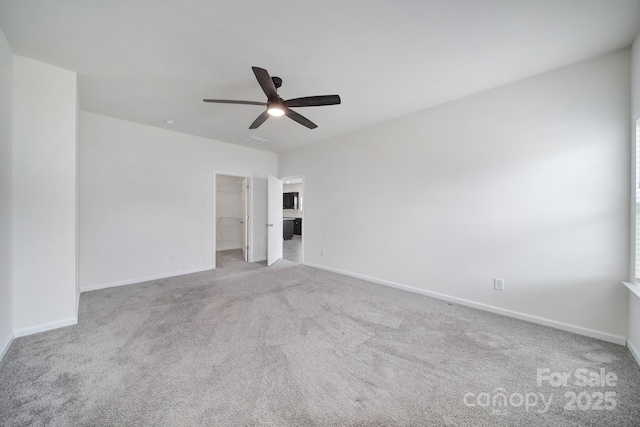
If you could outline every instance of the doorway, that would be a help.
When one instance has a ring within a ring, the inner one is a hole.
[[[249,207],[250,177],[228,174],[214,174],[214,181],[215,194],[214,213],[214,266],[217,267],[221,258],[238,261],[251,262]]]
[[[293,262],[299,263],[303,263],[304,259],[304,228],[305,224],[304,217],[304,202],[305,198],[304,179],[304,174],[282,177],[284,199],[288,201],[283,207],[284,238],[283,249],[283,259]]]

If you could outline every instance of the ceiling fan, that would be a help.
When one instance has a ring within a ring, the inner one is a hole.
[[[252,69],[260,85],[267,97],[267,102],[262,102],[235,100],[209,99],[202,99],[205,102],[231,104],[254,105],[264,106],[268,108],[250,125],[249,129],[256,129],[271,116],[281,116],[285,115],[302,125],[310,129],[314,129],[318,126],[312,122],[307,118],[292,110],[291,107],[303,107],[333,105],[342,103],[339,95],[331,95],[313,96],[284,100],[278,95],[277,90],[282,84],[282,79],[278,77],[271,77],[265,69],[253,66]]]

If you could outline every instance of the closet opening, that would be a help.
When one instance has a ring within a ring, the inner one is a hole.
[[[214,230],[215,238],[214,265],[219,264],[215,261],[221,256],[251,262],[249,209],[250,177],[225,174],[216,174],[214,182],[215,186],[215,204],[214,208],[215,216]]]

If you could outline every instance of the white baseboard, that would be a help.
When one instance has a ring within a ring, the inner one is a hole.
[[[79,318],[75,317],[52,322],[44,324],[26,328],[16,329],[14,334],[16,338],[34,334],[51,330],[63,327],[68,326],[74,325],[78,323],[78,319]]]
[[[311,263],[303,262],[304,265],[340,274],[407,291],[424,295],[438,299],[510,317],[558,329],[620,345],[625,346],[627,342],[626,337],[619,336],[573,325],[549,319],[510,310],[451,296],[421,289],[393,282],[375,278]]]
[[[141,277],[113,282],[98,284],[96,285],[80,286],[80,292],[85,292],[102,289],[139,283],[154,280],[168,278],[188,274],[206,271],[215,269],[212,266],[206,266],[206,267],[184,270],[156,275]]]
[[[637,363],[640,365],[640,352],[637,347],[632,341],[628,339],[627,342],[627,347]]]
[[[13,342],[15,334],[10,334],[7,340],[6,339],[6,343],[0,351],[0,361],[2,360],[8,351],[10,347]]]
[[[233,246],[227,246],[229,247],[224,246],[220,247],[216,247],[216,252],[223,251],[231,250],[235,250],[242,249],[242,246],[239,246],[235,245]]]

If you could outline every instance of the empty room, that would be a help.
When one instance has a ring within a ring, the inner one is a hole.
[[[5,426],[637,426],[640,421],[640,0],[446,0],[352,1],[0,0],[0,425]]]

